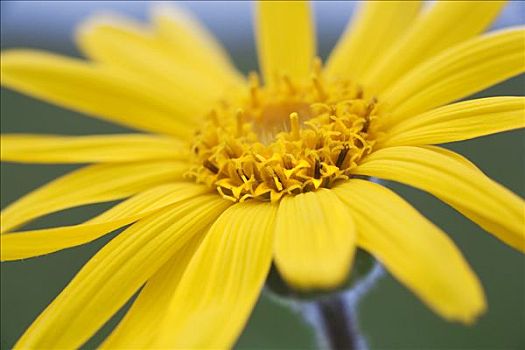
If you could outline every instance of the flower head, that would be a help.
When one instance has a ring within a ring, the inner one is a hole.
[[[349,81],[339,81],[326,84],[321,75],[321,68],[319,65],[308,83],[294,82],[285,75],[279,83],[266,88],[259,87],[257,76],[252,75],[252,83],[244,97],[233,101],[221,101],[218,107],[210,112],[209,119],[197,133],[192,147],[196,163],[191,173],[196,180],[216,188],[222,196],[235,202],[241,202],[251,199],[262,201],[278,202],[283,196],[315,191],[321,188],[333,188],[336,183],[348,180],[353,169],[360,160],[372,151],[374,142],[373,134],[369,129],[372,120],[377,117],[377,102],[375,98],[364,99],[362,89]]]
[[[377,178],[401,182],[432,193],[515,249],[525,251],[523,200],[485,176],[478,168],[460,155],[433,145],[473,138],[525,126],[524,97],[496,97],[454,102],[524,71],[525,31],[518,27],[480,35],[502,9],[502,2],[438,2],[422,13],[420,2],[366,2],[325,63],[316,57],[313,24],[307,2],[262,2],[257,5],[257,41],[261,72],[244,77],[234,69],[224,51],[195,19],[182,11],[160,7],[153,13],[151,28],[124,19],[96,17],[79,28],[77,40],[88,61],[31,50],[13,50],[2,53],[2,84],[17,91],[142,131],[135,134],[70,137],[50,135],[2,135],[3,161],[51,163],[94,163],[64,176],[17,200],[2,212],[2,262],[37,256],[86,243],[116,229],[132,224],[100,250],[22,336],[16,347],[71,348],[80,346],[144,285],[128,313],[101,347],[229,347],[234,343],[255,304],[272,262],[290,287],[302,291],[335,289],[349,277],[356,248],[365,249],[433,310],[447,319],[470,323],[486,308],[482,286],[462,255],[448,237],[390,189],[371,180]],[[15,232],[16,228],[40,216],[71,207],[118,199],[126,199],[107,211],[79,225]]]

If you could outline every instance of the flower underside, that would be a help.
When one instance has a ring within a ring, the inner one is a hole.
[[[249,90],[244,96],[223,101],[209,113],[207,120],[196,134],[191,148],[196,160],[188,175],[198,182],[207,184],[216,190],[225,198],[238,203],[251,198],[263,201],[277,201],[285,195],[293,195],[322,188],[330,188],[337,182],[347,180],[360,159],[371,152],[375,137],[371,136],[370,124],[377,116],[378,111],[376,98],[366,99],[360,86],[348,81],[324,81],[319,64],[313,71],[311,80],[307,82],[297,82],[284,75],[273,84],[261,87],[255,73],[250,78]]]

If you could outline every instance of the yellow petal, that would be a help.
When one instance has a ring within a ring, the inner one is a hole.
[[[280,203],[276,223],[275,261],[278,269],[286,281],[293,287],[300,289],[330,289],[336,287],[344,281],[350,270],[355,248],[355,229],[353,219],[334,193],[325,189],[321,189],[315,192],[310,192],[293,196],[284,197]]]
[[[230,203],[214,195],[205,195],[164,209],[138,222],[117,236],[98,252],[80,271],[65,289],[61,293],[32,324],[15,346],[16,349],[30,348],[43,349],[65,349],[78,348],[92,335],[162,266],[186,243],[197,234],[202,233]]]
[[[484,89],[525,71],[525,30],[521,28],[514,28],[491,33],[468,41],[453,47],[428,60],[411,71],[385,92],[383,98],[389,106],[391,114],[384,123],[389,125],[439,106],[464,97]]]
[[[1,232],[3,233],[11,230],[18,226],[41,216],[57,211],[77,206],[114,200],[127,197],[157,185],[180,179],[188,166],[184,163],[173,161],[149,161],[151,162],[111,164],[98,164],[85,167],[65,175],[37,189],[14,202],[4,209],[1,214]]]
[[[428,148],[422,148],[410,146],[401,146],[382,149],[375,152],[356,168],[355,173],[401,182],[416,187],[433,194],[459,211],[464,215],[507,244],[525,253],[525,204],[522,199],[487,177],[481,172],[459,160],[455,157],[451,157],[441,152],[436,152]]]
[[[81,224],[69,226],[11,233],[0,236],[1,242],[1,260],[6,261],[27,258],[45,254],[86,243],[96,239],[107,233],[129,224],[169,205],[206,193],[210,190],[204,186],[188,183],[173,183],[162,185],[136,195],[101,214]]]
[[[187,11],[173,3],[168,4],[161,3],[152,8],[152,21],[155,26],[156,33],[163,43],[171,52],[174,59],[191,68],[195,71],[200,72],[215,79],[225,86],[239,86],[243,84],[244,80],[242,76],[234,67],[229,56],[222,46],[197,18]]]
[[[206,236],[183,276],[171,301],[167,307],[167,316],[160,325],[159,337],[148,347],[172,349],[186,348],[197,349],[216,349],[231,348],[242,330],[261,291],[271,264],[273,240],[274,222],[276,207],[269,203],[239,203],[226,210],[212,226]]]
[[[464,140],[500,132],[525,127],[525,97],[492,97],[456,103],[438,108],[422,114],[409,117],[394,125],[385,133],[384,139],[377,141],[382,147],[409,145],[438,144]]]
[[[352,79],[358,81],[380,60],[382,53],[388,50],[412,24],[421,9],[421,1],[367,1],[362,3],[358,13],[348,24],[344,33],[338,42],[334,50],[330,55],[326,67],[326,72],[330,77]]]
[[[450,158],[454,159],[462,164],[475,170],[476,171],[481,172],[481,170],[473,163],[470,160],[455,152],[442,147],[430,145],[426,145],[424,146],[420,146],[420,147],[425,149],[442,154],[447,157]]]
[[[182,276],[202,240],[202,235],[196,235],[196,237],[179,249],[177,253],[167,262],[150,278],[125,316],[109,336],[100,346],[101,349],[147,349],[153,338],[157,336],[159,331],[159,325],[166,316],[166,308],[174,294]]]
[[[364,77],[364,83],[373,87],[376,92],[381,92],[389,87],[414,67],[442,51],[477,35],[485,30],[497,16],[506,3],[505,1],[436,1],[432,7],[417,20],[400,40],[393,45],[389,49],[378,54],[380,60],[368,76]]]
[[[129,134],[74,136],[17,134],[3,134],[0,138],[0,157],[2,161],[29,163],[82,163],[105,162],[121,162],[143,160],[166,159],[178,160],[187,158],[187,146],[182,142],[174,138],[141,134]]]
[[[80,60],[33,50],[10,50],[1,54],[1,82],[4,86],[35,97],[84,113],[133,128],[164,134],[186,137],[192,133],[192,123],[196,122],[194,112],[202,112],[202,105],[187,96],[183,99],[174,100],[173,95],[161,89],[154,90],[148,85],[124,72],[96,65]]]
[[[417,212],[413,207],[387,188],[368,181],[355,179],[334,189],[350,210],[356,222],[358,233],[358,244],[379,259],[392,274],[416,294],[425,303],[436,312],[446,319],[470,323],[486,309],[485,297],[478,279],[452,241],[439,229]]]
[[[309,3],[305,1],[258,1],[256,12],[256,34],[259,63],[266,83],[275,83],[284,73],[293,79],[304,80],[309,78],[312,71],[313,59],[316,53],[315,30]]]
[[[184,100],[193,100],[193,103],[202,105],[202,113],[217,99],[224,88],[223,82],[212,78],[202,72],[196,71],[178,61],[175,56],[152,31],[128,20],[112,16],[95,16],[80,26],[76,36],[77,42],[87,56],[93,60],[107,64],[116,68],[125,70],[153,87],[160,86],[173,95],[173,103],[188,103]],[[180,56],[185,52],[179,52]],[[198,50],[198,46],[193,49]]]

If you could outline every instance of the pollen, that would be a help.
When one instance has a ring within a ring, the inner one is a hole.
[[[379,110],[376,98],[365,98],[362,87],[349,81],[326,81],[322,76],[320,67],[314,67],[311,80],[299,82],[284,74],[269,86],[261,86],[258,76],[254,73],[250,75],[247,91],[236,96],[221,101],[210,112],[201,129],[196,132],[191,146],[194,161],[188,175],[197,182],[207,184],[225,198],[235,202],[241,202],[249,199],[276,202],[286,195],[294,195],[323,188],[329,188],[350,178],[352,171],[363,157],[371,152],[376,138],[370,126],[377,117]]]

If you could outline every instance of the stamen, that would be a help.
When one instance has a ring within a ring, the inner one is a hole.
[[[370,117],[367,115],[365,118],[365,120],[362,128],[362,132],[368,132],[369,127],[370,123]]]
[[[327,99],[327,95],[325,90],[324,89],[318,76],[314,75],[311,76],[313,77],[311,77],[313,85],[321,101],[325,101]]]
[[[275,185],[276,185],[278,191],[281,192],[283,189],[284,188],[278,176],[276,175],[273,176],[273,177]]]
[[[300,136],[300,132],[299,117],[298,113],[294,112],[292,113],[291,113],[289,117],[290,119],[290,125],[292,137],[295,140],[299,140]]]
[[[357,88],[356,99],[362,99],[363,97],[364,92],[362,87],[359,85]]]
[[[222,197],[233,202],[237,202],[238,199],[232,196],[225,193],[222,187],[218,186],[217,185],[216,189]]]
[[[319,179],[321,176],[320,169],[321,171],[321,163],[320,159],[316,159],[315,161],[314,172],[314,176],[312,176],[316,179]]]
[[[247,183],[248,181],[248,179],[244,173],[242,169],[236,169],[238,175],[244,183]]]
[[[371,119],[371,116],[370,116],[374,109],[377,103],[377,98],[375,97],[373,97],[371,101],[368,103],[365,117],[365,121],[363,125],[362,130],[363,132],[367,132],[368,131]]]
[[[283,74],[282,79],[290,95],[294,95],[296,92],[297,91],[290,78],[289,75],[285,74]]]
[[[218,127],[219,126],[220,126],[218,115],[218,113],[216,109],[212,109],[210,113],[210,118],[214,125]]]
[[[377,98],[375,97],[373,97],[369,103],[368,102],[366,114],[369,115],[372,111],[375,106],[376,106],[377,102]]]
[[[203,166],[209,170],[213,173],[216,174],[219,172],[219,169],[212,163],[207,159],[203,162]]]
[[[342,165],[349,150],[348,144],[347,146],[346,144],[342,147],[344,147],[340,152],[336,161],[336,167],[341,168]]]
[[[236,116],[237,132],[237,136],[242,136],[243,134],[243,129],[245,117],[245,114],[243,109],[239,108],[237,111]]]
[[[261,155],[256,153],[257,154],[254,154],[255,157],[257,161],[261,163],[265,163],[266,162],[266,158]]]
[[[257,107],[259,104],[259,99],[258,95],[260,86],[260,82],[259,77],[257,73],[252,71],[249,75],[248,80],[249,80],[251,104],[253,107]]]

